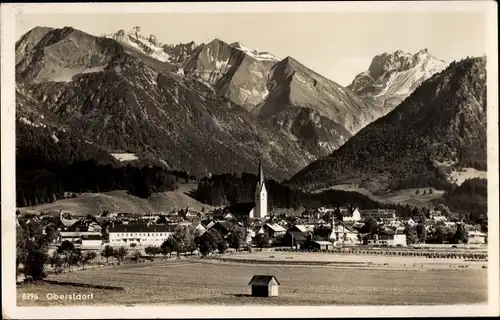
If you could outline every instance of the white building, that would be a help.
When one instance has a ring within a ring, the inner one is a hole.
[[[153,224],[149,225],[145,224],[117,224],[109,228],[109,244],[112,246],[121,247],[130,246],[133,242],[137,246],[159,246],[172,235],[175,229],[176,225],[158,224]]]
[[[255,193],[255,207],[250,213],[250,218],[263,218],[267,216],[267,208],[268,210],[267,201],[267,190],[266,190],[264,178],[262,166],[262,162],[259,160],[259,167],[258,180]]]
[[[369,235],[366,240],[365,244],[370,245],[390,246],[392,247],[399,246],[406,247],[407,245],[406,234],[400,234],[390,230],[382,230],[377,233]]]
[[[477,231],[469,231],[468,236],[468,244],[485,244],[486,242],[487,235],[484,233]]]
[[[101,232],[89,231],[59,231],[59,234],[56,241],[61,244],[64,241],[68,241],[74,243],[80,243],[82,240],[82,238],[89,237],[96,237],[101,235]]]
[[[329,236],[329,240],[336,245],[355,245],[360,243],[359,237],[359,233],[353,228],[348,226],[340,225],[335,225],[332,230]]]
[[[101,235],[86,235],[81,237],[81,248],[84,249],[98,249],[102,247],[103,243],[103,239]]]

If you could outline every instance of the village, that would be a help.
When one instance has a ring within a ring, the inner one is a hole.
[[[172,235],[178,226],[192,226],[200,236],[208,230],[215,230],[227,239],[236,228],[244,233],[243,246],[256,244],[259,237],[266,239],[265,247],[285,247],[297,249],[306,248],[328,250],[338,247],[359,246],[405,247],[420,241],[409,238],[408,232],[417,231],[418,225],[423,225],[426,239],[435,239],[437,233],[443,229],[450,233],[456,233],[458,227],[463,227],[467,233],[466,244],[486,244],[488,235],[479,231],[480,227],[450,220],[437,209],[431,211],[430,216],[423,221],[416,221],[412,218],[399,218],[394,209],[326,208],[322,207],[314,210],[305,210],[300,216],[278,215],[271,215],[261,218],[249,218],[245,211],[249,206],[236,205],[217,209],[211,212],[198,212],[187,208],[159,214],[140,215],[123,213],[102,213],[96,216],[88,216],[77,219],[71,217],[69,213],[61,211],[57,215],[45,214],[32,216],[25,220],[27,224],[38,222],[42,225],[42,233],[56,232],[52,245],[58,245],[67,240],[83,250],[99,250],[108,245],[116,248],[123,247],[127,249],[153,247],[158,247]],[[377,226],[367,226],[375,220]],[[451,243],[448,239],[440,243]]]
[[[409,216],[388,208],[360,208],[356,206],[327,207],[323,206],[285,210],[268,207],[268,195],[261,162],[253,202],[241,203],[198,210],[189,207],[168,209],[164,212],[120,212],[118,207],[112,212],[106,210],[85,215],[61,209],[57,212],[16,212],[18,257],[16,264],[18,283],[23,287],[17,298],[27,297],[32,284],[43,283],[55,286],[87,286],[110,293],[103,295],[112,301],[120,291],[132,292],[131,301],[138,303],[142,291],[158,285],[173,291],[154,296],[159,299],[172,299],[178,303],[179,293],[187,299],[196,290],[196,302],[201,295],[221,300],[229,294],[231,301],[250,301],[246,297],[277,297],[281,281],[283,286],[282,299],[295,299],[298,288],[292,284],[294,277],[308,278],[307,268],[315,268],[315,275],[322,274],[322,285],[326,280],[345,287],[342,276],[327,276],[331,272],[355,272],[361,281],[372,274],[364,272],[368,268],[389,274],[394,270],[404,271],[413,277],[419,275],[414,270],[427,270],[439,273],[443,268],[469,270],[473,273],[448,274],[459,282],[485,268],[487,235],[481,231],[481,225],[469,225],[443,205],[437,205],[429,210],[413,210]],[[191,285],[180,291],[168,285],[170,280]],[[135,285],[126,285],[129,274],[133,274]],[[329,293],[318,296],[330,302]],[[213,288],[200,294],[208,284]],[[393,285],[401,286],[404,282],[397,282]],[[218,291],[218,296],[214,298],[214,290]],[[249,285],[251,294],[246,293]]]

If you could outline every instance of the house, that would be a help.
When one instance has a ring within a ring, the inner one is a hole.
[[[314,231],[315,226],[313,225],[305,225],[297,224],[290,228],[294,231],[297,231],[305,233],[310,233]]]
[[[436,223],[437,222],[441,221],[446,222],[447,220],[446,216],[439,215],[439,217],[437,214],[436,216],[432,216],[432,221],[433,219]]]
[[[444,223],[445,227],[449,228],[454,229],[457,227],[457,224],[454,222],[445,221]]]
[[[60,220],[63,225],[67,227],[73,226],[75,224],[80,221],[79,219],[75,219],[67,218],[64,217],[64,214],[62,210],[60,210],[59,213]]]
[[[241,219],[245,217],[250,217],[251,213],[255,206],[255,202],[247,202],[245,203],[236,203],[225,207],[223,210],[226,214],[229,213],[236,219]]]
[[[468,236],[469,234],[468,240],[468,244],[486,244],[487,242],[487,235],[484,233],[477,231],[469,231]]]
[[[226,237],[228,235],[235,229],[236,226],[237,225],[229,221],[217,221],[213,226],[209,228],[207,226],[207,230],[211,230],[212,229],[216,230],[224,237]]]
[[[409,218],[407,219],[403,219],[402,222],[404,225],[409,225],[410,227],[414,227],[418,225],[419,224],[412,219],[413,218]]]
[[[248,285],[251,286],[251,295],[257,297],[267,297],[278,296],[279,292],[279,286],[280,284],[276,277],[272,275],[254,275],[250,281]]]
[[[338,225],[335,229],[336,234],[338,234],[337,241],[340,241],[342,245],[355,245],[360,244],[360,236],[358,231],[353,227],[345,225]]]
[[[207,229],[202,223],[198,222],[199,223],[193,223],[192,225],[199,234],[201,235],[207,231]]]
[[[341,208],[340,211],[342,215],[343,219],[343,221],[348,222],[357,222],[362,220],[360,210],[357,208],[353,208],[355,209],[351,210],[347,208]]]
[[[333,242],[320,240],[318,241],[314,241],[311,243],[311,247],[316,249],[323,250],[329,250],[333,248],[334,246]]]
[[[406,234],[399,234],[394,231],[390,229],[382,229],[375,233],[366,236],[364,240],[364,245],[371,245],[390,246],[394,247],[395,246],[407,246],[406,238]]]
[[[88,231],[98,232],[101,232],[102,228],[99,224],[95,222],[90,222],[87,228]]]
[[[396,219],[396,213],[394,209],[371,209],[369,210],[361,210],[361,217],[365,219],[369,217],[375,218],[376,219],[387,218]]]
[[[109,244],[112,246],[129,246],[133,243],[138,246],[159,246],[173,234],[176,226],[175,225],[161,224],[153,224],[149,225],[145,224],[112,224],[109,229]]]
[[[352,227],[339,224],[332,228],[331,226],[327,227],[323,227],[316,229],[315,233],[321,240],[333,242],[333,244],[338,245],[355,245],[360,243],[359,232]]]
[[[268,238],[275,238],[279,237],[284,236],[287,230],[281,226],[277,224],[274,224],[266,223],[262,228],[265,233],[270,237]]]
[[[310,237],[311,237],[310,233],[298,231],[291,228],[291,229],[288,230],[283,239],[283,244],[291,247],[292,248],[299,249],[304,247],[308,242]]]
[[[99,248],[101,247],[103,243],[103,239],[102,235],[83,235],[81,238],[81,247],[82,249],[91,248]]]
[[[62,243],[64,241],[68,241],[74,243],[81,243],[82,238],[88,236],[101,236],[101,232],[87,231],[59,231],[59,236],[58,234],[57,241],[58,243]]]

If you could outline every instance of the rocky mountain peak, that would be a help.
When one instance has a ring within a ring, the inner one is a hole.
[[[362,73],[358,74],[348,88],[360,96],[368,102],[383,107],[389,111],[403,100],[425,80],[429,78],[436,73],[440,72],[446,67],[446,63],[430,54],[428,49],[424,48],[412,54],[401,50],[397,50],[391,53],[386,52],[376,56],[372,60],[368,70]]]

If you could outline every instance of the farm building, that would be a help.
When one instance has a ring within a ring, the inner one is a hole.
[[[251,295],[258,297],[265,297],[278,296],[280,283],[278,281],[275,276],[271,275],[254,275],[248,285],[251,286]]]
[[[262,227],[264,232],[271,238],[275,238],[280,236],[284,236],[287,230],[281,226],[277,224],[273,223],[274,224],[267,223]]]

